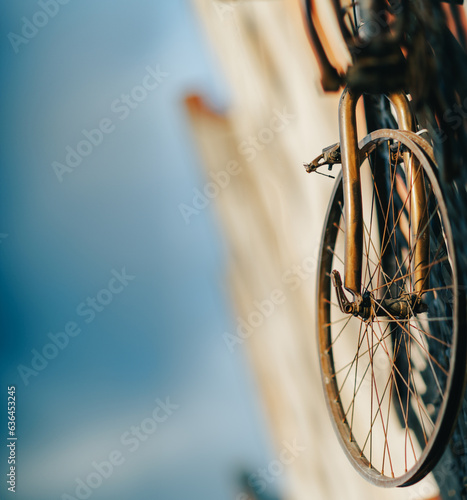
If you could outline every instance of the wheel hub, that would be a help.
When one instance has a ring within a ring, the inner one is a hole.
[[[332,282],[335,289],[338,300],[339,307],[343,313],[358,316],[365,320],[371,320],[376,317],[390,317],[408,319],[418,313],[427,311],[427,306],[417,294],[403,293],[398,298],[384,298],[380,300],[375,299],[371,292],[366,292],[361,296],[355,296],[354,302],[350,302],[347,298],[344,291],[341,277],[339,272],[335,270],[331,273]]]

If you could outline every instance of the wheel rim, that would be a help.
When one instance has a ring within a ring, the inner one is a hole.
[[[392,144],[398,144],[402,151],[407,151],[423,168],[428,193],[430,237],[433,241],[431,250],[429,276],[433,283],[422,299],[429,304],[428,312],[415,314],[410,318],[374,318],[367,321],[343,314],[338,308],[329,275],[333,269],[343,270],[343,233],[342,190],[337,182],[326,218],[319,268],[318,291],[318,332],[321,370],[328,408],[339,440],[352,464],[368,481],[381,486],[400,486],[412,484],[426,475],[439,459],[455,424],[465,378],[465,341],[458,338],[459,326],[465,324],[464,314],[459,307],[460,293],[458,289],[455,253],[446,208],[433,170],[427,157],[411,139],[410,135],[399,131],[381,130],[368,135],[360,144],[362,158],[373,155]],[[381,300],[382,296],[401,294],[401,290],[412,287],[410,278],[413,274],[409,249],[413,238],[406,201],[411,188],[403,174],[404,162],[394,158],[388,179],[389,194],[386,198],[375,188],[369,198],[367,189],[373,185],[373,174],[369,174],[366,193],[362,290]],[[362,177],[365,169],[371,171],[369,160],[362,159]]]

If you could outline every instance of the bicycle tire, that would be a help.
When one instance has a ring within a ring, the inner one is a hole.
[[[430,146],[414,134],[395,130],[383,129],[371,133],[359,143],[363,179],[368,178],[370,191],[364,191],[364,212],[366,219],[364,241],[364,269],[361,289],[368,294],[393,296],[395,287],[400,294],[411,286],[411,244],[410,213],[406,204],[411,192],[403,171],[409,154],[424,176],[427,193],[428,226],[431,241],[429,270],[430,286],[422,297],[428,311],[414,313],[408,318],[391,316],[387,321],[375,317],[366,320],[342,313],[334,298],[331,282],[331,271],[343,268],[343,239],[344,235],[342,175],[336,182],[325,219],[318,269],[318,338],[322,379],[329,414],[340,443],[351,463],[362,476],[373,484],[384,487],[407,486],[417,482],[430,472],[442,455],[454,428],[464,392],[467,345],[465,337],[465,291],[459,286],[456,251],[445,201],[433,166]],[[382,202],[376,186],[382,185],[382,178],[390,188],[390,201],[387,206]],[[371,170],[378,152],[384,158],[386,150],[386,169]],[[400,157],[396,159],[389,148],[395,144]],[[391,261],[397,264],[395,274],[389,275]],[[390,364],[375,371],[376,361]],[[422,390],[434,385],[439,389],[437,393]],[[364,417],[369,423],[369,430],[358,420]],[[365,337],[368,348],[366,352],[360,350]],[[387,222],[391,219],[394,223],[391,231]],[[401,394],[405,383],[406,388],[403,402]],[[408,373],[402,371],[404,364],[408,366]],[[436,384],[428,383],[430,376]],[[381,345],[384,352],[376,352]]]

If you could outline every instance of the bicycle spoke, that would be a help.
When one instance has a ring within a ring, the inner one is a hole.
[[[378,131],[372,143],[366,142],[361,170],[362,188],[361,231],[361,296],[364,306],[352,314],[343,313],[337,289],[330,285],[332,271],[346,272],[346,254],[352,242],[346,241],[346,222],[341,179],[328,215],[321,253],[325,269],[319,273],[322,298],[319,320],[321,328],[320,337],[321,362],[330,410],[343,445],[348,448],[350,457],[361,469],[370,467],[378,485],[391,481],[402,486],[420,470],[425,474],[430,466],[432,457],[439,457],[442,449],[434,446],[442,423],[447,428],[453,423],[444,415],[453,386],[451,380],[458,341],[454,334],[458,319],[459,301],[463,291],[456,288],[456,261],[452,253],[452,234],[446,223],[446,206],[440,194],[440,189],[422,150],[406,144],[403,134],[396,131],[390,133],[402,140],[388,139]],[[393,306],[387,299],[400,300],[401,318],[393,313],[399,308]],[[425,256],[419,251],[426,240],[428,252]],[[415,205],[423,188],[423,206]],[[419,222],[415,223],[415,208]]]

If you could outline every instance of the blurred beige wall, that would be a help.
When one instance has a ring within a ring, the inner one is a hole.
[[[232,95],[230,108],[222,116],[208,108],[199,96],[190,96],[186,101],[197,143],[208,174],[205,188],[213,200],[230,251],[230,273],[228,277],[239,330],[224,333],[224,341],[228,350],[246,349],[258,380],[272,436],[279,456],[283,441],[296,441],[304,448],[292,463],[285,466],[286,498],[296,500],[418,499],[436,495],[436,490],[429,480],[410,488],[395,490],[382,490],[366,483],[351,467],[340,448],[330,423],[321,387],[315,329],[315,280],[316,260],[324,216],[333,184],[333,179],[304,173],[303,162],[309,162],[320,153],[322,148],[338,141],[337,116],[338,94],[324,95],[320,89],[317,69],[303,26],[298,0],[251,0],[224,2],[217,0],[192,0]],[[218,189],[208,184],[217,178]]]

